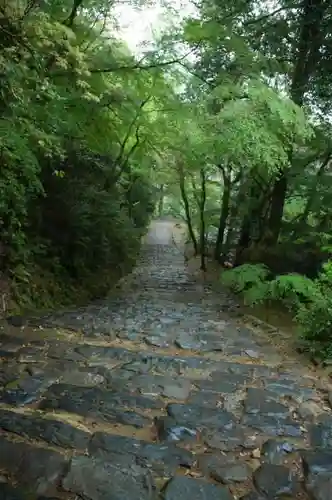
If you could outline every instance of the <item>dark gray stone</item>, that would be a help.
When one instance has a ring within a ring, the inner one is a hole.
[[[328,476],[322,475],[317,477],[312,485],[307,488],[313,500],[331,500],[332,490],[332,474]]]
[[[17,442],[11,442],[0,435],[0,468],[5,470],[24,487],[28,488],[30,492],[42,495],[45,495],[57,485],[61,476],[62,476],[67,465],[67,460],[60,454],[50,450],[29,445]]]
[[[289,411],[288,407],[275,400],[275,396],[268,391],[261,389],[249,388],[247,392],[247,397],[245,401],[245,412],[248,414],[256,414],[270,416],[280,418],[285,417],[289,415]]]
[[[169,341],[165,338],[157,336],[152,336],[150,337],[145,337],[145,342],[149,345],[155,346],[156,347],[164,348],[169,347]]]
[[[322,474],[326,475],[328,474],[332,474],[332,450],[328,451],[304,450],[301,454],[304,472],[305,477],[319,475],[317,474]]]
[[[281,465],[284,461],[286,456],[294,450],[294,446],[286,441],[278,441],[271,439],[263,444],[261,451],[262,458],[264,462],[267,462],[272,464]]]
[[[164,493],[164,500],[177,500],[181,499],[186,500],[233,500],[232,496],[227,488],[211,484],[203,480],[180,476],[172,479],[166,486]]]
[[[4,390],[0,394],[0,402],[16,406],[18,407],[28,405],[40,399],[49,386],[57,380],[57,376],[48,376],[44,373],[39,376],[28,376],[28,375],[8,384]]]
[[[211,470],[211,476],[216,480],[224,484],[238,483],[247,481],[251,477],[251,473],[249,467],[245,464],[229,464],[229,465]]]
[[[155,419],[155,425],[158,433],[159,441],[168,441],[170,442],[179,441],[196,440],[198,436],[197,430],[183,426],[177,425],[176,421],[170,417],[160,417]]]
[[[232,423],[220,429],[213,431],[208,430],[203,433],[204,442],[211,448],[218,449],[222,451],[231,451],[244,446],[245,440],[245,436],[242,427]]]
[[[84,498],[95,500],[146,500],[152,497],[155,488],[151,474],[138,465],[132,463],[131,457],[123,457],[119,461],[105,462],[104,460],[82,456],[77,456],[72,459],[69,471],[63,480],[62,485],[65,490],[76,494]]]
[[[277,498],[283,495],[291,495],[295,493],[298,487],[296,479],[291,470],[281,465],[267,464],[262,464],[254,473],[254,482],[257,489],[261,494],[264,494],[270,498]]]
[[[198,406],[173,403],[167,406],[167,411],[170,416],[174,418],[177,423],[197,427],[204,427],[208,426],[213,427],[223,427],[236,421],[233,414],[225,410],[219,409],[206,408]]]
[[[314,424],[309,427],[309,433],[310,443],[312,447],[317,447],[321,448],[332,449],[332,419],[330,419],[317,424]]]
[[[44,399],[40,405],[40,409],[55,409],[77,414],[87,417],[109,422],[116,422],[137,427],[143,427],[151,422],[148,418],[132,411],[126,411],[125,408],[158,409],[163,407],[163,403],[154,399],[128,393],[121,393],[114,391],[98,388],[85,388],[63,384],[58,384],[52,386],[46,394]]]
[[[174,473],[179,466],[190,467],[194,464],[194,458],[191,452],[181,448],[176,447],[173,443],[168,443],[164,445],[160,444],[150,443],[126,437],[97,432],[93,437],[90,443],[89,450],[91,454],[101,458],[108,457],[115,457],[119,454],[125,454],[132,455],[138,458],[140,462],[150,467],[158,474],[164,474],[168,476]]]
[[[248,493],[240,498],[240,500],[267,500],[267,499],[264,495],[264,497],[260,494],[258,492],[252,491]]]
[[[82,430],[76,428],[66,423],[52,419],[47,419],[32,415],[24,415],[6,410],[0,408],[0,428],[7,431],[32,439],[40,439],[55,445],[65,447],[83,450],[86,449],[90,438],[90,434]]]
[[[187,404],[196,406],[209,407],[213,408],[223,406],[222,404],[223,396],[219,393],[207,391],[192,391],[188,399],[187,400]]]
[[[255,414],[247,415],[246,414],[242,420],[243,424],[258,430],[262,432],[268,436],[301,437],[302,433],[301,425],[297,422],[289,417],[285,418],[278,418],[271,416]]]

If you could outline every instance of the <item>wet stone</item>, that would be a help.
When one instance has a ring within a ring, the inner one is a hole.
[[[332,418],[316,424],[312,424],[309,428],[309,433],[310,443],[312,447],[332,449]]]
[[[28,405],[40,399],[44,391],[57,380],[57,376],[48,376],[44,373],[39,376],[26,376],[10,383],[6,387],[0,394],[0,402],[16,406],[23,406]]]
[[[269,463],[277,465],[281,465],[284,461],[287,455],[288,454],[294,452],[294,446],[286,441],[278,441],[271,439],[264,443],[261,450],[262,460]]]
[[[315,480],[313,484],[308,487],[308,490],[313,500],[331,500],[332,484],[332,474],[329,476],[318,476]]]
[[[149,345],[157,347],[164,348],[169,347],[169,342],[167,339],[160,336],[153,336],[149,337],[145,337],[145,342]]]
[[[257,492],[253,491],[250,492],[240,498],[240,500],[270,500],[263,496]]]
[[[40,403],[40,409],[55,410],[60,410],[80,415],[86,417],[99,419],[103,421],[113,422],[117,422],[138,427],[143,427],[151,422],[149,419],[138,414],[133,411],[128,411],[124,408],[154,409],[159,409],[163,407],[162,403],[153,399],[138,395],[98,388],[85,388],[63,384],[58,384],[52,386],[45,395],[45,399]]]
[[[196,440],[198,436],[197,430],[188,427],[182,426],[177,425],[175,420],[170,417],[161,417],[155,419],[155,425],[158,433],[159,441],[166,441],[170,442],[179,441]]]
[[[254,473],[254,482],[256,487],[259,492],[266,495],[270,498],[276,498],[281,497],[284,495],[291,495],[295,493],[298,488],[298,485],[295,477],[290,469],[281,465],[267,464],[262,464]]]
[[[278,417],[286,417],[289,413],[289,409],[284,405],[276,401],[275,400],[275,395],[267,391],[261,389],[249,388],[247,392],[247,397],[245,401],[245,412],[248,414],[255,414],[271,416]]]
[[[212,500],[232,500],[233,498],[228,489],[228,488],[212,484],[200,479],[196,479],[188,477],[179,476],[172,479],[166,486],[164,493],[164,500],[205,500],[207,499]]]
[[[223,395],[214,392],[202,391],[192,391],[187,401],[189,405],[209,407],[223,407]]]
[[[82,450],[86,449],[91,436],[88,432],[76,428],[66,423],[57,420],[38,417],[31,415],[24,415],[6,410],[0,409],[0,428],[6,431],[11,432],[24,437],[43,440],[51,444],[67,448],[81,449]]]
[[[11,442],[0,436],[0,468],[11,474],[19,483],[23,487],[27,487],[29,491],[41,495],[46,494],[57,485],[61,476],[62,476],[67,465],[67,461],[63,456],[56,452],[42,448],[32,446],[22,443]]]
[[[308,451],[306,450],[301,453],[302,462],[303,464],[304,474],[307,479],[311,476],[311,477],[322,474],[323,475],[328,475],[332,474],[332,451],[325,451],[321,450],[315,451]]]
[[[278,418],[271,416],[255,414],[243,416],[242,423],[247,426],[258,430],[262,432],[268,436],[301,437],[302,433],[301,425],[297,422],[289,417],[285,418]]]
[[[102,384],[105,382],[105,378],[101,375],[96,373],[92,373],[87,371],[81,370],[73,370],[73,369],[65,372],[61,377],[61,383],[74,385],[86,387],[94,387]]]
[[[213,431],[207,431],[203,433],[204,443],[211,448],[218,449],[222,451],[231,451],[244,446],[245,440],[245,436],[242,427],[232,423],[220,429]]]
[[[172,403],[167,406],[167,412],[169,416],[173,417],[176,422],[186,425],[197,427],[223,427],[236,421],[234,415],[227,411],[220,409],[205,408],[198,406]]]
[[[133,463],[131,457],[122,457],[118,461],[106,462],[104,460],[82,456],[78,456],[73,458],[70,464],[70,468],[68,473],[62,482],[62,486],[65,490],[78,495],[81,497],[93,500],[147,500],[153,494],[155,487],[151,475],[141,467]]]
[[[220,482],[224,484],[238,483],[247,481],[251,477],[251,473],[249,467],[245,464],[229,464],[229,465],[211,470],[211,475],[215,480]]]
[[[172,443],[164,444],[157,444],[126,437],[97,432],[93,437],[90,443],[89,448],[90,454],[101,458],[110,459],[115,457],[119,454],[131,455],[138,458],[142,464],[153,469],[153,471],[162,476],[169,476],[175,473],[176,469],[180,466],[187,467],[191,467],[194,462],[194,458],[191,452],[184,449],[177,447]]]

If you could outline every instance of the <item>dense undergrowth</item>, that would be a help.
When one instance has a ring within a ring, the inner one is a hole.
[[[244,264],[232,269],[223,272],[221,278],[222,283],[236,293],[242,296],[245,304],[250,306],[282,304],[291,313],[298,325],[302,350],[310,352],[317,359],[332,359],[331,329],[332,325],[332,260],[323,264],[322,269],[316,278],[312,279],[302,275],[294,273],[276,276],[263,264]]]

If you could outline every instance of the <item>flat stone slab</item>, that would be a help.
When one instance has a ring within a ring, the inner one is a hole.
[[[192,478],[179,476],[172,479],[167,485],[164,491],[164,500],[178,500],[180,499],[185,500],[233,500],[233,497],[227,488],[212,484],[200,479],[196,479]]]
[[[7,410],[0,409],[0,428],[9,432],[28,438],[39,439],[54,445],[81,450],[86,450],[91,436],[89,433],[58,420],[39,417],[34,415],[25,415]]]
[[[152,398],[148,398],[144,396],[98,388],[85,388],[61,384],[57,384],[50,387],[39,407],[44,410],[59,410],[80,415],[87,417],[109,422],[116,422],[137,427],[144,427],[150,423],[150,419],[132,411],[131,408],[148,409],[159,409],[163,407],[163,403]]]
[[[63,474],[68,463],[64,456],[54,451],[18,442],[11,442],[0,435],[0,468],[9,473],[16,479],[23,488],[28,488],[30,492],[41,495],[46,495],[55,488]]]
[[[93,437],[90,443],[89,448],[90,454],[107,460],[111,458],[115,458],[118,454],[132,455],[138,458],[141,463],[151,468],[158,474],[164,475],[168,477],[173,474],[179,466],[190,468],[194,463],[195,459],[191,452],[176,446],[172,443],[161,444],[151,443],[127,437],[108,434],[101,432],[97,432]]]
[[[148,472],[141,467],[133,463],[131,458],[124,456],[117,461],[107,462],[101,459],[82,456],[76,456],[71,461],[69,470],[62,482],[62,487],[67,491],[92,500],[146,500],[152,497],[155,488],[152,477]]]
[[[265,495],[269,498],[276,498],[284,496],[289,496],[295,494],[299,486],[293,473],[288,468],[281,465],[267,464],[263,464],[255,471],[253,476],[255,485],[259,493]]]
[[[167,413],[174,418],[176,422],[186,425],[192,426],[196,428],[205,427],[223,427],[231,423],[235,422],[235,418],[233,414],[225,410],[216,408],[216,409],[202,407],[198,406],[173,403],[167,406]]]

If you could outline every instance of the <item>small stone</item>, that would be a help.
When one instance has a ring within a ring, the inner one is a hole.
[[[164,491],[164,500],[205,500],[207,499],[212,500],[234,500],[227,488],[209,483],[204,480],[181,476],[178,476],[170,480]]]
[[[254,482],[258,492],[272,498],[277,498],[283,495],[292,495],[296,490],[296,483],[295,478],[291,470],[281,465],[268,464],[264,464],[254,472]]]
[[[309,436],[312,447],[319,448],[332,449],[332,419],[330,418],[325,421],[316,424],[312,424],[309,428]]]
[[[260,458],[261,456],[261,450],[258,448],[257,448],[253,450],[251,454],[253,458]]]
[[[253,359],[258,359],[260,356],[260,354],[256,351],[249,349],[244,351],[246,355]]]
[[[156,336],[153,336],[149,337],[145,337],[145,342],[149,345],[157,347],[164,348],[169,347],[169,343],[166,338]]]
[[[285,456],[293,451],[293,447],[290,443],[286,442],[280,442],[271,439],[265,442],[262,447],[262,454],[263,460],[272,464],[280,465],[283,463]]]
[[[155,419],[155,423],[157,430],[159,439],[162,441],[177,441],[190,440],[197,439],[198,434],[196,430],[194,429],[183,426],[178,426],[175,420],[170,417],[160,417]]]
[[[199,406],[172,403],[167,406],[167,413],[179,423],[186,425],[197,427],[201,426],[206,427],[221,427],[235,422],[235,417],[231,413],[221,409],[204,408]]]
[[[318,415],[323,413],[322,409],[316,402],[312,401],[306,401],[302,403],[301,403],[297,411],[301,418],[305,419],[312,419]]]
[[[211,470],[211,476],[216,480],[224,484],[228,484],[242,482],[248,480],[251,474],[249,469],[246,464],[231,464],[221,468]]]
[[[173,399],[184,400],[189,396],[191,385],[189,380],[182,380],[184,381],[179,380],[177,383],[177,381],[173,381],[166,384],[164,386],[162,393],[163,396]]]
[[[218,449],[222,451],[232,451],[243,446],[245,439],[244,433],[242,427],[235,425],[231,424],[219,429],[212,431],[207,431],[204,435],[204,442],[211,448]]]

